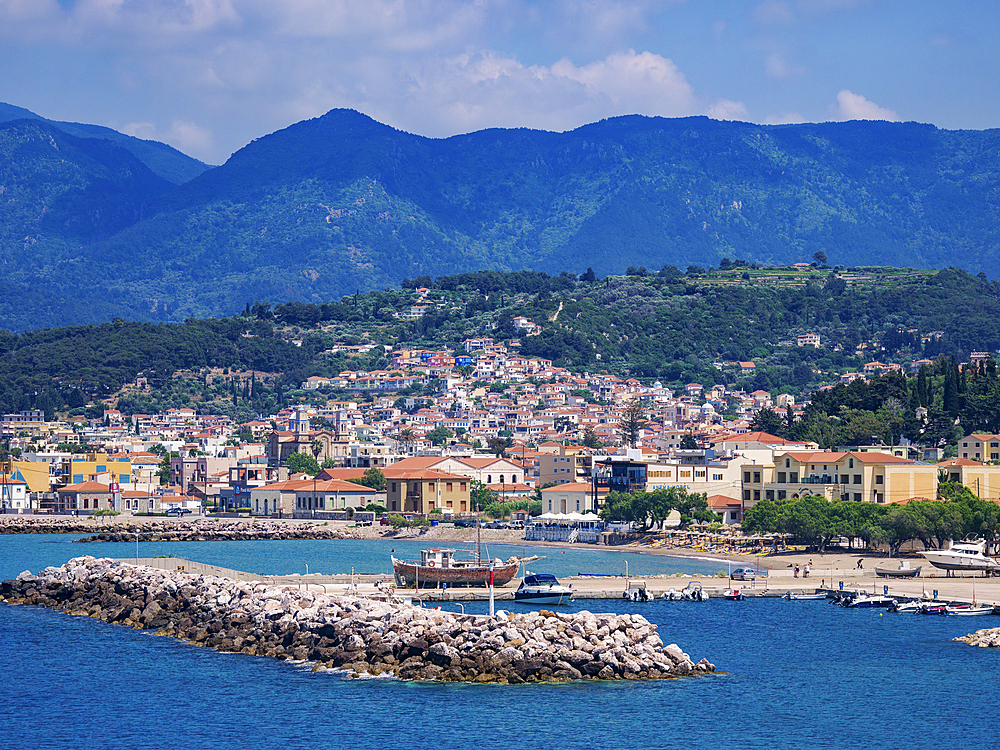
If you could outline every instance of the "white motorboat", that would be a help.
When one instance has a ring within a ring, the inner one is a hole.
[[[891,608],[896,600],[888,596],[872,595],[868,595],[862,594],[851,599],[845,606],[849,608]]]
[[[947,606],[944,613],[949,616],[975,616],[992,615],[994,611],[994,605],[976,605],[965,605]]]
[[[572,598],[572,585],[566,586],[562,584],[551,574],[526,574],[514,595],[515,601],[527,604],[557,604],[568,603]]]
[[[995,559],[985,555],[985,540],[967,541],[953,543],[949,549],[924,551],[919,553],[929,561],[932,565],[949,573],[957,571],[985,572],[989,574],[1000,571],[1000,563]]]
[[[783,598],[787,600],[822,600],[827,598],[827,594],[823,592],[815,592],[809,593],[802,590],[795,591],[789,590]]]

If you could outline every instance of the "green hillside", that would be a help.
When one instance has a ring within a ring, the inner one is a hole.
[[[383,348],[460,349],[464,338],[489,335],[515,352],[546,358],[576,371],[601,371],[681,388],[692,381],[800,394],[837,380],[840,373],[857,370],[872,359],[908,366],[918,358],[966,357],[970,351],[1000,351],[1000,331],[993,323],[1000,314],[1000,284],[953,269],[927,273],[913,269],[829,268],[780,269],[739,266],[682,274],[670,266],[655,275],[636,268],[632,276],[578,279],[568,274],[476,272],[443,277],[407,279],[407,288],[352,295],[338,302],[320,304],[255,302],[237,316],[173,324],[114,321],[109,323],[0,335],[0,409],[83,407],[91,398],[106,398],[144,373],[157,392],[126,402],[129,409],[146,411],[222,398],[226,402],[204,407],[249,417],[290,400],[326,398],[327,394],[298,392],[299,384],[311,375],[333,376],[345,370],[388,369],[393,365]],[[376,345],[363,356],[330,351],[335,343]],[[821,334],[822,348],[796,347],[795,335],[808,332]],[[969,399],[979,418],[992,425],[1000,411]],[[514,316],[524,316],[541,328],[536,336],[513,328]],[[427,311],[412,321],[397,316],[419,302]],[[740,361],[754,361],[755,372],[743,373]],[[173,374],[188,371],[187,383],[178,383]],[[850,402],[850,408],[875,408]]]
[[[354,111],[336,110],[253,141],[225,163],[143,204],[142,218],[111,235],[78,236],[71,225],[50,224],[38,230],[38,242],[58,250],[44,282],[56,297],[72,287],[96,322],[113,316],[165,320],[233,314],[251,300],[326,302],[354,292],[392,287],[405,277],[450,275],[472,269],[561,271],[593,268],[599,276],[623,273],[627,267],[717,266],[723,258],[783,266],[824,253],[832,264],[852,266],[962,267],[974,273],[997,267],[1000,219],[1000,131],[945,131],[914,123],[861,122],[768,126],[693,118],[671,119],[631,116],[602,121],[565,133],[522,130],[488,130],[442,140],[404,134]],[[13,329],[70,321],[58,310],[43,308],[0,320]],[[1,252],[21,265],[29,252],[21,240],[32,217],[25,213],[2,241]],[[74,288],[69,263],[88,267],[88,288]],[[0,282],[18,280],[7,271]]]
[[[89,138],[109,140],[129,151],[160,177],[175,185],[181,184],[195,177],[211,167],[185,154],[170,146],[156,141],[146,140],[123,134],[110,128],[91,124],[62,122],[48,120],[24,108],[0,102],[0,123],[23,119],[31,119],[45,122],[71,135],[81,138]]]

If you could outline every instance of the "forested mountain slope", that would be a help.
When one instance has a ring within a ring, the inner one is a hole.
[[[974,272],[995,268],[1000,257],[999,131],[945,131],[914,123],[861,122],[768,126],[694,118],[619,117],[562,133],[525,130],[488,130],[445,139],[431,139],[400,132],[353,111],[336,110],[253,141],[225,163],[150,201],[142,219],[112,235],[82,242],[50,227],[46,238],[66,243],[64,258],[77,258],[89,268],[92,321],[114,315],[168,320],[233,313],[252,300],[325,302],[354,292],[396,285],[403,277],[449,274],[476,269],[595,270],[598,275],[623,272],[627,266],[716,265],[723,257],[784,265],[824,253],[833,265],[958,266]],[[63,290],[70,280],[55,273],[48,283]],[[15,257],[25,249],[5,243],[3,251]]]

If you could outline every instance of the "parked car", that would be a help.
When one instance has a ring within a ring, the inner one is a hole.
[[[506,522],[498,521],[492,521],[485,523],[484,528],[491,529],[508,529],[511,527]]]
[[[454,521],[454,527],[459,528],[473,528],[477,525],[477,521],[473,519],[458,519]]]
[[[181,516],[193,513],[190,509],[181,507],[171,507],[165,511],[166,516],[172,515]]]
[[[764,570],[758,570],[751,568],[737,568],[732,572],[730,577],[734,580],[745,581],[750,580],[754,580],[755,578],[766,577],[768,571]]]

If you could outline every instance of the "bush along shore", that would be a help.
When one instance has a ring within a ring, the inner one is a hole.
[[[498,612],[495,616],[465,615],[358,597],[347,597],[181,572],[164,571],[105,559],[80,557],[36,575],[26,571],[14,579],[0,582],[0,599],[10,604],[38,605],[183,639],[193,644],[230,652],[315,663],[314,670],[339,669],[351,674],[387,674],[403,679],[514,684],[585,679],[617,680],[660,679],[714,672],[716,667],[704,659],[696,663],[674,643],[664,647],[655,626],[640,615],[536,612],[520,614]]]
[[[266,520],[250,522],[243,521],[209,520],[182,521],[166,520],[135,522],[113,521],[104,529],[94,523],[69,519],[18,519],[14,520],[0,520],[0,534],[55,533],[88,534],[86,538],[73,540],[79,542],[133,542],[137,532],[147,541],[247,541],[303,539],[335,539],[352,538],[342,527],[318,523],[300,523],[274,522]]]
[[[984,648],[992,647],[996,648],[1000,648],[1000,627],[994,628],[981,629],[965,636],[957,637],[952,640]]]

